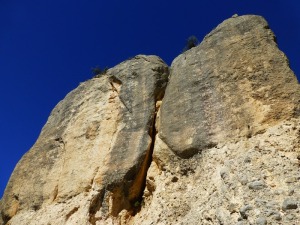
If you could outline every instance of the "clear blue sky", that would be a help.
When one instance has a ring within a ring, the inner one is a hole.
[[[295,73],[300,75],[299,59],[300,55],[300,0],[194,0],[174,1],[154,0],[149,1],[133,0],[71,0],[0,0],[0,72],[1,76],[0,99],[1,104],[0,119],[1,156],[0,161],[0,197],[16,164],[21,157],[35,142],[53,107],[81,82],[92,77],[90,69],[97,65],[101,67],[111,67],[137,54],[154,54],[159,56],[169,65],[184,47],[186,39],[191,35],[195,35],[200,40],[217,25],[234,14],[256,14],[264,16],[277,36],[280,49],[284,51],[290,60],[291,66]]]

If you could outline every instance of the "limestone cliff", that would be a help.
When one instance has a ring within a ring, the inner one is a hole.
[[[17,165],[11,177],[0,205],[3,224],[17,225],[106,224],[217,224],[298,224],[300,220],[300,178],[299,174],[300,144],[300,122],[299,115],[300,89],[297,79],[289,67],[287,58],[277,47],[275,36],[264,19],[258,16],[241,16],[226,20],[205,37],[200,45],[187,51],[176,58],[170,68],[158,57],[139,55],[112,68],[103,76],[84,82],[55,107],[34,146],[23,157]]]
[[[299,87],[296,79],[289,67],[286,58],[277,47],[274,36],[267,23],[262,17],[247,16],[245,17],[232,18],[224,22],[206,36],[200,45],[181,55],[174,60],[171,67],[172,77],[168,86],[161,111],[161,123],[160,136],[175,153],[183,157],[188,157],[202,150],[216,145],[222,142],[237,138],[254,135],[277,123],[282,120],[289,118],[298,113]]]
[[[120,211],[124,209],[131,211],[135,202],[141,199],[145,183],[145,176],[150,163],[152,152],[151,146],[156,103],[163,95],[168,75],[168,68],[161,59],[155,56],[144,56],[140,55],[109,70],[106,75],[85,82],[65,97],[53,110],[37,141],[30,151],[25,154],[16,167],[7,186],[3,199],[2,218],[10,224],[62,224],[66,223],[93,224],[100,218],[105,218],[109,216],[117,216]]]

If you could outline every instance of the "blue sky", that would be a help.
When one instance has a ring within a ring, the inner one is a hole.
[[[154,0],[149,1],[133,0],[124,1],[118,0],[25,0],[0,0],[0,72],[1,76],[0,99],[1,104],[0,117],[1,156],[0,161],[0,197],[16,164],[25,152],[29,150],[36,140],[52,109],[68,92],[77,87],[79,83],[92,77],[91,68],[96,66],[105,67],[111,67],[137,54],[154,54],[159,56],[169,65],[184,47],[186,39],[191,35],[195,35],[201,41],[205,35],[224,20],[236,13],[240,15],[249,14],[264,15],[277,37],[279,48],[287,54],[292,68],[296,74],[300,74],[299,60],[300,56],[300,0],[194,0],[174,1]]]

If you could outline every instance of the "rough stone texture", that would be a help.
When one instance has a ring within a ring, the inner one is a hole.
[[[299,85],[283,53],[277,48],[274,35],[263,18],[256,16],[236,16],[223,22],[205,38],[201,44],[176,58],[172,64],[169,84],[162,100],[169,68],[158,58],[153,56],[138,56],[111,69],[102,77],[85,82],[72,92],[54,109],[37,142],[18,164],[9,182],[2,200],[2,216],[7,225],[57,225],[66,224],[95,225],[156,224],[160,225],[177,224],[229,225],[272,224],[300,224],[300,150]]]
[[[290,199],[286,199],[286,201],[285,199],[282,205],[282,208],[284,211],[292,209],[297,209],[298,207],[298,202]]]
[[[262,217],[260,217],[256,220],[256,224],[259,225],[267,225],[267,222],[266,218]]]
[[[300,212],[299,208],[283,211],[282,207],[285,199],[291,199],[295,202],[300,200],[300,176],[299,161],[297,157],[300,153],[300,119],[292,119],[283,121],[276,125],[266,129],[265,133],[256,135],[250,138],[243,138],[238,141],[229,141],[201,152],[188,159],[181,159],[157,136],[152,162],[147,177],[147,187],[144,193],[144,204],[141,210],[128,224],[141,224],[145,225],[156,224],[166,225],[181,224],[194,224],[209,225],[221,224],[225,225],[240,224],[248,225],[253,224],[266,224],[300,224]],[[265,187],[261,189],[250,189],[248,184],[256,181],[264,181]]]
[[[146,56],[140,55],[113,68],[108,70],[107,74],[99,78],[92,79],[81,84],[54,108],[35,145],[25,154],[16,167],[7,186],[3,199],[2,217],[6,221],[13,217],[10,224],[62,224],[66,223],[71,224],[94,224],[100,218],[109,215],[116,215],[123,209],[130,210],[135,202],[141,197],[144,186],[146,172],[149,165],[152,153],[150,149],[155,112],[155,104],[163,95],[168,75],[168,67],[161,59],[155,56]],[[95,215],[101,206],[101,215]]]
[[[299,85],[296,78],[288,66],[287,60],[283,53],[278,50],[273,35],[264,19],[256,16],[244,16],[226,20],[207,36],[201,44],[176,58],[172,64],[170,79],[156,122],[158,131],[153,156],[153,161],[148,172],[143,207],[135,217],[128,220],[127,224],[220,224],[227,225],[238,224],[242,225],[259,224],[300,224],[300,211],[297,205],[300,198],[299,156],[300,152],[300,121],[298,113],[299,95]],[[288,207],[293,209],[284,211]]]
[[[226,20],[204,38],[203,42],[198,46],[177,57],[172,64],[170,81],[167,88],[161,111],[161,123],[160,136],[165,142],[177,155],[187,158],[202,150],[230,140],[253,135],[262,132],[268,127],[281,121],[299,115],[299,108],[298,104],[300,92],[296,77],[290,69],[287,58],[277,47],[274,35],[263,18],[258,16],[242,16]]]

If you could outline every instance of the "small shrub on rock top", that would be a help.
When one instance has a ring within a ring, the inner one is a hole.
[[[192,35],[193,36],[190,36],[187,40],[186,44],[182,52],[184,52],[198,45],[198,40],[196,36]]]
[[[98,78],[102,75],[106,74],[106,73],[108,69],[106,66],[104,69],[101,69],[101,68],[97,66],[91,69],[91,70],[94,76],[93,78]]]

